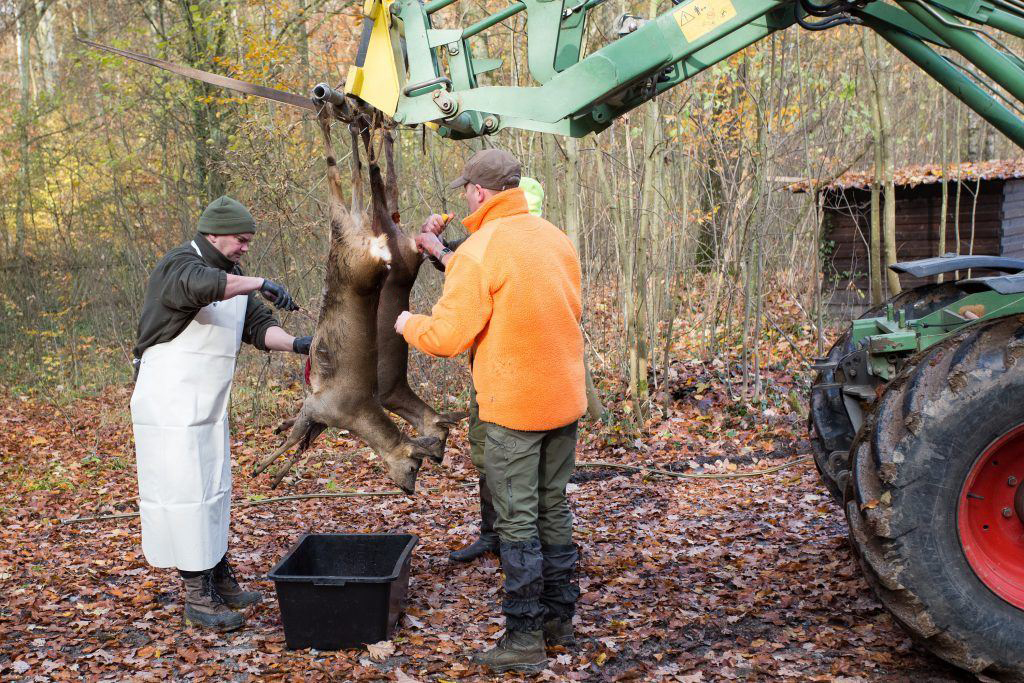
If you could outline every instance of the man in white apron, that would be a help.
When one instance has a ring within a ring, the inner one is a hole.
[[[239,628],[245,619],[234,610],[260,601],[260,594],[240,589],[227,557],[231,491],[230,436],[228,421],[228,403],[237,353],[243,340],[259,349],[308,353],[311,337],[296,338],[284,331],[269,308],[255,298],[257,291],[280,309],[297,309],[285,287],[264,278],[244,276],[238,267],[257,228],[249,211],[233,198],[221,197],[205,208],[193,239],[164,256],[150,275],[140,320],[135,354],[137,378],[131,404],[137,459],[143,553],[153,567],[178,569],[184,581],[186,622],[223,631]]]

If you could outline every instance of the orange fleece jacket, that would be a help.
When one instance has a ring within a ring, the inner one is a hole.
[[[529,431],[553,430],[577,420],[586,410],[585,379],[581,317],[581,265],[569,239],[553,224],[529,213],[524,192],[517,188],[496,194],[462,222],[471,234],[448,261],[442,296],[433,307],[431,315],[412,315],[403,332],[409,344],[433,356],[453,357],[473,347],[473,377],[481,420],[513,429]]]

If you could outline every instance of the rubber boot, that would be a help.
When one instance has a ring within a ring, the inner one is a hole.
[[[561,646],[570,647],[576,644],[572,620],[580,593],[576,579],[576,572],[579,556],[577,548],[573,543],[563,545],[544,545],[541,549],[543,557],[543,588],[541,600],[545,613],[544,622],[542,628],[547,646]]]
[[[235,576],[233,569],[225,555],[217,565],[212,569],[214,587],[227,606],[233,609],[240,609],[261,602],[262,597],[259,592],[242,590]]]
[[[479,480],[480,511],[481,515],[480,536],[472,543],[450,553],[449,558],[452,562],[464,563],[473,561],[486,553],[498,553],[500,544],[498,534],[493,530],[497,515],[493,505],[491,493],[485,479],[482,475]]]
[[[507,631],[494,648],[473,657],[473,661],[496,673],[512,671],[526,673],[533,673],[541,671],[547,666],[544,637],[541,629],[532,631]]]
[[[567,647],[575,646],[576,642],[574,633],[574,629],[571,619],[550,618],[544,622],[542,628],[545,644],[548,647],[560,646]]]
[[[223,632],[230,631],[240,628],[246,621],[241,614],[230,609],[215,589],[213,583],[213,569],[202,572],[198,576],[183,577],[185,588],[185,608],[184,613],[186,623],[190,625],[217,630]]]
[[[536,538],[528,541],[518,542],[500,542],[501,565],[505,576],[505,594],[501,606],[506,620],[506,632],[496,647],[474,657],[474,661],[496,672],[510,671],[529,672],[539,671],[546,667],[547,662],[544,649],[544,639],[541,627],[545,612],[539,600],[543,586],[542,571],[543,558],[540,541]]]

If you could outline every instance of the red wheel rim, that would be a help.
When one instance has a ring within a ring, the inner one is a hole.
[[[1020,483],[1024,477],[1024,424],[1000,437],[984,450],[974,464],[960,493],[957,515],[958,529],[962,547],[969,564],[980,580],[996,594],[1017,608],[1024,609],[1024,493]]]

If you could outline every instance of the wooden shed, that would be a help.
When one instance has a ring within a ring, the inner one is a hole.
[[[946,235],[945,252],[1024,257],[1024,160],[969,163],[948,167]],[[831,302],[834,307],[862,308],[870,301],[869,280],[870,198],[871,173],[849,172],[816,189],[824,211],[822,237],[824,293],[832,293]],[[943,189],[941,165],[902,167],[895,172],[896,202],[896,248],[898,261],[938,256]],[[926,281],[904,274],[900,284],[905,288],[922,284]],[[791,186],[798,191],[808,191],[812,184]]]

